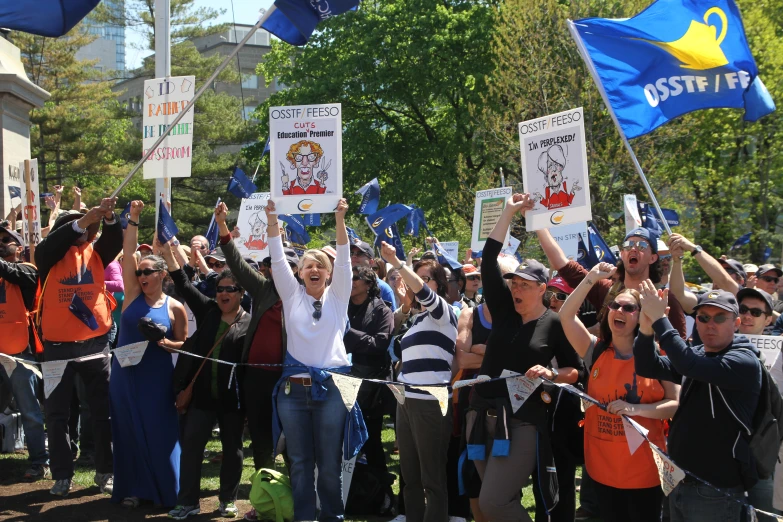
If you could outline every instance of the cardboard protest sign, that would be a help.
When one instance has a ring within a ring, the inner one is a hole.
[[[506,200],[512,195],[513,191],[511,187],[505,187],[501,188],[486,190],[476,192],[471,243],[471,249],[475,252],[482,251],[487,239],[500,218],[505,207]],[[507,230],[504,243],[508,243],[509,233]]]
[[[533,196],[536,206],[525,214],[527,231],[592,220],[583,112],[582,107],[519,123],[519,132],[524,190]]]
[[[40,197],[38,167],[38,163],[37,159],[29,160],[29,177],[25,169],[25,162],[21,162],[19,166],[25,189],[25,202],[23,206],[22,219],[22,224],[23,236],[26,246],[37,246],[41,240],[41,228]]]
[[[195,91],[195,76],[182,76],[148,80],[144,81],[143,134],[143,154],[146,154],[173,121],[188,105],[193,98]],[[188,112],[143,165],[143,179],[171,177],[191,177],[193,129],[193,109],[189,108]]]
[[[783,336],[755,335],[745,334],[741,334],[748,338],[752,344],[758,348],[764,356],[764,364],[777,384],[779,389],[783,387]]]
[[[340,104],[315,105],[280,107],[270,107],[270,138],[271,192],[278,214],[329,213],[334,211],[342,195],[342,113]]]
[[[239,227],[240,237],[235,239],[237,247],[243,257],[249,257],[258,262],[269,256],[268,249],[267,220],[265,209],[270,196],[269,192],[253,193],[250,198],[242,199],[238,216],[237,225]]]
[[[447,255],[455,259],[459,259],[459,241],[451,241],[449,242],[440,242],[440,245]]]
[[[580,222],[551,228],[550,233],[563,251],[567,258],[572,261],[579,261],[579,233],[584,238],[588,238],[587,229],[587,222]]]

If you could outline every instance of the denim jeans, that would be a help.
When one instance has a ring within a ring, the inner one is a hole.
[[[710,487],[694,481],[680,483],[669,495],[670,515],[671,522],[741,522],[742,502],[745,497],[743,488],[739,486],[734,488],[722,488],[722,493]],[[723,492],[731,493],[731,498],[727,497]]]
[[[294,521],[316,521],[316,506],[315,467],[318,467],[317,491],[321,506],[319,522],[344,520],[344,508],[342,498],[342,462],[343,436],[347,410],[332,379],[326,382],[327,392],[325,401],[312,400],[311,389],[300,384],[290,383],[290,394],[285,394],[285,384],[281,385],[277,398],[277,408],[286,442],[286,449],[290,462],[290,473],[294,505]]]
[[[772,476],[770,478],[758,481],[748,492],[748,502],[754,507],[770,513],[780,514],[781,512],[773,507],[774,480]],[[757,514],[759,522],[775,522],[774,518],[767,515]]]
[[[39,378],[28,368],[18,363],[10,378],[1,365],[0,371],[4,377],[9,380],[11,389],[21,416],[29,458],[32,464],[49,465],[49,455],[46,449],[43,414],[36,394]],[[34,362],[34,358],[28,350],[13,356],[14,357]]]

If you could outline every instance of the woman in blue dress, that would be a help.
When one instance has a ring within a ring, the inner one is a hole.
[[[178,419],[172,385],[173,367],[172,356],[167,350],[181,347],[187,336],[187,319],[184,305],[163,294],[162,283],[167,274],[166,262],[158,256],[148,256],[138,261],[134,255],[138,236],[138,220],[144,205],[140,200],[131,203],[130,216],[124,238],[123,276],[125,291],[118,347],[147,341],[137,328],[139,319],[146,317],[167,328],[166,337],[157,344],[148,343],[139,364],[122,367],[116,356],[112,362],[110,389],[111,422],[113,438],[114,482],[112,501],[134,509],[143,500],[165,507],[176,505],[179,485],[180,453]]]

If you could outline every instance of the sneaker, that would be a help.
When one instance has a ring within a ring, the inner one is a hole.
[[[30,481],[35,481],[43,479],[50,479],[51,475],[50,466],[43,464],[34,464],[24,473],[24,479]]]
[[[102,493],[111,495],[113,491],[113,473],[103,473],[105,474],[96,473],[94,479],[94,483],[99,486],[99,488]]]
[[[200,508],[198,505],[188,506],[178,505],[172,510],[168,513],[168,517],[177,520],[183,520],[190,516],[200,514]]]
[[[259,520],[257,516],[257,514],[255,508],[251,508],[244,516],[243,519],[245,520],[254,522]]]
[[[59,479],[61,480],[56,480],[54,486],[49,490],[52,495],[64,497],[67,496],[71,488],[72,483],[71,479]]]
[[[221,516],[225,518],[235,518],[238,514],[238,510],[236,506],[233,502],[220,502],[218,510]]]

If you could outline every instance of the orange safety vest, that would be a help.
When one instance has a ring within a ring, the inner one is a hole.
[[[104,266],[100,256],[96,255],[91,242],[80,246],[72,246],[63,258],[52,267],[44,284],[41,302],[42,311],[40,320],[44,339],[55,342],[66,342],[81,341],[97,337],[106,333],[110,330],[112,323],[111,313],[117,303],[106,290],[104,278]],[[97,330],[92,330],[68,309],[75,292],[92,312],[98,324]]]
[[[659,475],[649,445],[645,440],[632,456],[626,438],[621,417],[591,406],[585,413],[584,438],[585,463],[590,477],[602,484],[619,489],[634,489],[649,488],[661,485]],[[587,393],[605,405],[617,399],[633,404],[649,404],[663,400],[665,392],[659,380],[636,376],[633,358],[626,360],[616,359],[614,349],[609,347],[598,359],[592,367],[588,381]],[[635,421],[649,430],[648,438],[658,447],[665,450],[665,443],[662,420],[633,416]]]
[[[25,350],[29,343],[29,314],[25,306],[20,287],[0,278],[0,331],[3,335],[0,339],[0,352],[9,355],[15,355]]]

